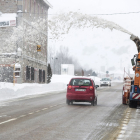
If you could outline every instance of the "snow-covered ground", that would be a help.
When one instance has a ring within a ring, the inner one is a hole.
[[[57,93],[62,91],[66,91],[67,85],[72,77],[76,77],[77,76],[65,75],[53,75],[50,84],[45,84],[29,83],[17,84],[13,85],[13,83],[7,83],[1,82],[0,85],[0,101],[4,101],[14,99],[14,98],[18,98],[33,95],[31,96],[35,95],[35,96],[39,94],[50,94]],[[96,85],[99,85],[100,78],[92,76],[91,77],[95,82]]]
[[[58,93],[62,91],[66,92],[67,85],[72,77],[76,77],[78,76],[64,75],[53,75],[50,84],[45,84],[29,83],[17,84],[13,85],[13,83],[7,83],[1,82],[0,85],[0,101],[4,101],[9,100],[16,98],[18,98],[28,96],[35,96],[39,94],[49,94]],[[89,77],[91,78],[95,81],[95,85],[99,85],[100,83],[100,78],[92,76]],[[114,82],[121,82],[119,81],[111,81]]]

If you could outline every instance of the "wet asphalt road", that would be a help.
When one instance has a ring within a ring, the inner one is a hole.
[[[57,94],[47,95],[38,95],[35,97],[29,97],[17,99],[13,100],[14,101],[2,102],[0,104],[0,140],[116,140],[114,139],[121,140],[138,140],[139,132],[136,128],[140,125],[139,117],[140,113],[139,109],[131,109],[126,105],[122,105],[121,101],[122,93],[122,83],[112,83],[112,87],[102,87],[97,89],[98,95],[98,106],[91,106],[90,103],[75,103],[72,105],[67,105],[65,102],[66,92],[61,93]]]

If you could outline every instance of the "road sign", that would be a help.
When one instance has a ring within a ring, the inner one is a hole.
[[[41,50],[41,45],[37,45],[37,51],[40,52]]]

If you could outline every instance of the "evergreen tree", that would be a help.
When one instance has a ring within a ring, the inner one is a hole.
[[[50,83],[51,81],[52,74],[52,70],[50,64],[48,64],[47,71],[47,83]]]

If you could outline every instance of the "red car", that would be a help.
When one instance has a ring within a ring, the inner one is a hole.
[[[92,106],[97,105],[97,99],[96,88],[100,86],[96,85],[95,87],[95,84],[93,80],[89,78],[85,78],[81,77],[83,78],[72,78],[67,86],[66,102],[69,106],[71,102],[72,105],[74,101],[75,102],[87,102],[91,103]]]

